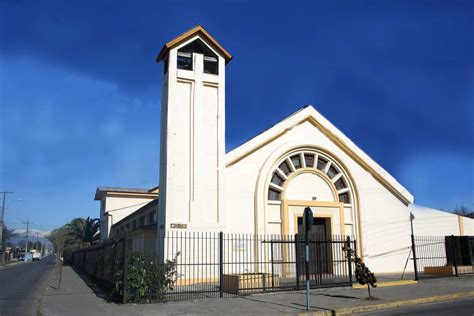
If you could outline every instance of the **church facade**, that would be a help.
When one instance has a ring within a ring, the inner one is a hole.
[[[162,236],[172,231],[245,233],[254,234],[294,235],[302,232],[302,216],[304,208],[311,207],[314,215],[313,233],[328,236],[334,235],[349,236],[357,240],[359,256],[376,272],[394,272],[403,270],[410,246],[410,212],[416,217],[413,222],[415,233],[427,235],[474,235],[474,221],[457,215],[416,206],[413,195],[313,107],[306,106],[230,152],[225,153],[225,69],[232,57],[203,27],[197,26],[164,45],[157,58],[163,65],[159,197],[156,221],[158,234]],[[163,253],[166,245],[157,243],[158,253]],[[441,228],[429,224],[435,220],[443,223]]]

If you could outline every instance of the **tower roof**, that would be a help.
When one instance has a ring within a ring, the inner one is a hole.
[[[197,25],[197,26],[180,35],[174,39],[168,42],[164,45],[156,59],[156,62],[159,62],[165,58],[168,54],[169,50],[195,35],[198,34],[207,41],[225,58],[226,64],[232,59],[232,55],[219,44],[201,25]]]

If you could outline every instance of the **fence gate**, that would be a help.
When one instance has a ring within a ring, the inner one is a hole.
[[[310,255],[309,259],[310,283],[312,288],[318,287],[342,285],[348,285],[352,284],[352,263],[350,263],[342,249],[345,244],[349,243],[352,249],[356,249],[356,241],[342,236],[335,236],[327,237],[314,234],[309,236],[308,240]],[[291,265],[293,284],[297,289],[301,289],[306,279],[305,248],[305,240],[297,234],[293,240],[271,240],[271,259],[272,274],[283,269],[279,266]],[[274,255],[279,253],[291,253],[282,259]]]

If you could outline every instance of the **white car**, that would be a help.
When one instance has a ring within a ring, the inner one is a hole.
[[[41,254],[38,252],[36,252],[32,254],[32,261],[39,261],[43,258],[41,258]]]

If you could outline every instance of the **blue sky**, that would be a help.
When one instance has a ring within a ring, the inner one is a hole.
[[[201,24],[235,57],[227,67],[226,138],[228,151],[307,104],[311,104],[403,184],[415,197],[416,203],[437,208],[452,209],[462,204],[472,208],[474,201],[474,111],[474,1],[326,1],[254,3],[250,1],[164,1],[78,1],[58,2],[9,0],[0,3],[0,189],[14,190],[15,194],[7,197],[6,225],[22,229],[24,219],[32,220],[34,229],[49,230],[75,217],[98,216],[99,205],[93,199],[96,186],[152,187],[158,183],[160,110],[162,65],[155,64],[154,59],[164,43],[197,24]],[[24,200],[10,204],[16,197]]]

